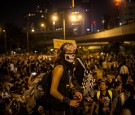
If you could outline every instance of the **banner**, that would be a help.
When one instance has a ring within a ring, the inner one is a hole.
[[[63,43],[71,43],[76,46],[76,41],[74,40],[67,40],[57,39],[53,39],[54,47],[54,48],[58,48],[59,49]]]

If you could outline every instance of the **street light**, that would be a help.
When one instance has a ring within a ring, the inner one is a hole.
[[[46,24],[45,23],[41,23],[40,25],[43,30],[43,33],[45,33],[44,36],[46,40]]]
[[[66,31],[65,33],[66,30],[65,25],[66,27],[65,22],[64,12],[62,12],[63,16],[63,38],[65,41],[66,37]],[[56,12],[52,17],[53,23],[53,27],[55,30],[55,24],[58,19],[58,16]]]
[[[72,0],[72,8],[76,7],[75,6],[74,0]]]
[[[35,31],[34,27],[33,29],[32,27],[31,32],[34,33]]]
[[[57,13],[54,13],[53,17],[52,15],[53,27],[53,31],[55,31],[55,28],[56,22],[58,19]]]
[[[71,14],[69,16],[70,19],[68,20],[71,20],[72,26],[75,25],[73,26],[77,26],[81,25],[81,26],[82,30],[81,28],[82,32],[81,30],[82,34],[84,34],[84,28],[85,30],[84,25],[84,18],[80,12],[71,12]]]
[[[114,0],[115,4],[115,6],[119,7],[121,2],[121,0]]]
[[[46,28],[44,23],[41,23],[41,27],[45,30],[45,28]]]
[[[83,18],[82,14],[79,13],[81,12],[71,12],[70,16],[69,14],[70,17],[69,17],[71,21],[71,22],[75,23],[80,22]]]

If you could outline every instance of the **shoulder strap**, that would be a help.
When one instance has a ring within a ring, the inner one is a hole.
[[[100,91],[97,91],[97,99],[99,99],[100,93]]]
[[[108,90],[109,95],[112,101],[112,91],[110,90]],[[100,93],[100,91],[97,91],[97,99],[99,99]]]
[[[110,90],[108,90],[109,95],[112,101],[112,91]]]
[[[83,63],[80,58],[77,58],[77,59],[84,69],[86,70],[86,68],[84,64]]]

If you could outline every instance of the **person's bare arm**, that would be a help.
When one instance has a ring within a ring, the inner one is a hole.
[[[53,72],[52,81],[51,85],[50,94],[57,99],[62,102],[65,97],[61,94],[60,93],[59,91],[58,93],[58,89],[59,83],[62,77],[63,73],[64,70],[62,65],[57,65],[54,70]],[[75,107],[79,106],[79,102],[81,101],[77,100],[70,100],[69,98],[68,104],[73,107]]]
[[[121,115],[132,115],[129,109],[124,109],[121,113]]]
[[[93,115],[94,109],[96,105],[95,101],[94,103],[93,101],[90,111],[90,115]]]
[[[61,77],[62,79],[63,72],[64,70],[62,65],[57,65],[53,71],[52,80],[50,92],[51,95],[60,101],[62,101],[64,97],[59,93],[57,89],[58,89],[58,87]]]
[[[31,85],[33,83],[32,80],[32,74],[30,74],[30,76],[28,80],[28,85]]]

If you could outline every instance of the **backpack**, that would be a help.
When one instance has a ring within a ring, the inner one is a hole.
[[[26,108],[28,112],[29,113],[33,112],[33,110],[36,106],[37,105],[37,101],[39,101],[43,97],[47,99],[47,97],[48,97],[50,93],[48,92],[50,92],[51,82],[52,76],[51,78],[52,69],[50,70],[45,73],[41,73],[37,76],[33,82],[33,83],[28,90],[27,89],[23,96],[25,97],[25,102]]]

